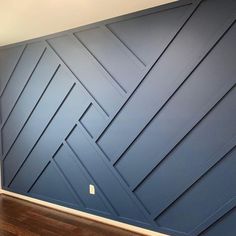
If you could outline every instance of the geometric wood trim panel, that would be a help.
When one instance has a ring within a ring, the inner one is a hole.
[[[226,231],[229,236],[236,234],[235,222],[236,218],[236,75],[235,63],[236,59],[236,2],[232,0],[182,0],[177,2],[97,23],[34,40],[0,48],[1,149],[3,189],[55,203],[90,213],[164,233],[172,235],[223,235]],[[89,184],[95,185],[95,195],[89,194]]]

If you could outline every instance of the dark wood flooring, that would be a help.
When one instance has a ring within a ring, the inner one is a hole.
[[[0,197],[0,236],[37,236],[41,235],[46,236],[89,236],[135,236],[139,235],[134,233],[110,226],[86,219],[75,216],[55,210],[41,206],[18,199],[1,194]]]

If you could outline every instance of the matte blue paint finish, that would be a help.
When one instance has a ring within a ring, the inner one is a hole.
[[[236,38],[236,24],[222,40],[202,63],[200,67],[193,72],[188,79],[165,106],[151,122],[141,135],[135,141],[125,154],[121,158],[116,167],[131,186],[136,186],[152,169],[156,165],[175,147],[176,143],[180,142],[203,117],[208,113],[210,108],[216,105],[225,93],[236,83],[236,79],[235,75],[236,71],[235,63],[236,59],[236,53],[232,49],[235,45],[234,39]],[[134,155],[136,164],[131,166],[131,164]],[[155,139],[155,146],[150,140],[150,138]],[[227,70],[225,70],[225,63],[227,63]],[[147,158],[144,153],[149,153]],[[213,68],[209,71],[209,67]]]
[[[43,173],[41,177],[33,187],[31,190],[32,194],[42,195],[46,195],[48,197],[52,199],[56,199],[62,202],[66,202],[75,205],[77,205],[77,201],[76,197],[72,194],[70,190],[66,184],[65,181],[57,170],[53,165],[49,164]]]
[[[68,138],[67,141],[69,145],[72,149],[78,156],[85,167],[92,177],[94,181],[102,190],[107,198],[107,200],[119,217],[130,218],[138,221],[145,222],[145,218],[141,215],[139,210],[136,209],[134,204],[131,199],[126,193],[119,182],[119,180],[112,173],[99,155],[94,147],[83,133],[83,131],[78,127],[76,127]]]
[[[201,235],[202,236],[208,236],[223,235],[227,232],[230,235],[235,235],[236,233],[236,227],[235,223],[236,213],[236,208],[235,208],[229,212],[221,219],[215,223],[209,228],[204,231]],[[229,231],[226,231],[226,229],[228,230],[229,228]]]
[[[173,235],[235,236],[236,178],[236,44],[236,2],[232,0],[182,0],[177,2],[82,27],[39,39],[0,48],[1,143],[0,147],[3,172],[2,176],[4,189],[112,219]],[[95,185],[95,195],[89,195],[89,184]]]
[[[7,118],[13,106],[24,87],[24,86],[31,75],[45,48],[45,47],[42,43],[38,43],[34,44],[35,43],[27,45],[24,52],[24,53],[21,58],[11,77],[1,97],[2,121],[3,120],[4,122]]]
[[[213,46],[213,42],[210,40],[225,23],[227,21],[232,10],[230,5],[221,0],[217,1],[204,1],[197,12],[191,17],[191,21],[189,21],[175,39],[170,46],[147,76],[140,87],[127,103],[100,139],[98,143],[105,153],[113,160],[117,160],[123,152],[132,142],[150,120],[162,107],[165,103],[186,78],[194,67],[199,63],[199,59],[204,55],[205,50],[209,50]],[[213,8],[214,7],[217,9],[209,14],[208,10]],[[127,130],[124,135],[123,130]],[[117,145],[112,145],[113,141]],[[130,125],[131,122],[136,125]],[[221,16],[219,20],[219,15]]]
[[[81,204],[84,208],[102,212],[102,213],[106,214],[110,214],[109,208],[108,208],[101,192],[97,187],[96,190],[96,195],[92,195],[88,194],[88,186],[91,184],[95,185],[93,180],[83,167],[83,166],[76,156],[66,145],[62,145],[59,149],[54,157],[55,162],[57,163],[58,167],[62,172],[66,179],[70,182],[73,189],[77,195]]]
[[[151,213],[160,213],[187,188],[203,173],[222,157],[221,150],[225,154],[235,145],[236,139],[236,118],[231,114],[236,114],[236,108],[235,104],[236,98],[236,88],[234,88],[225,99],[222,100],[209,115],[205,117],[199,125],[174,149],[170,155],[166,157],[165,161],[158,166],[143,183],[142,185],[137,188],[135,192],[140,199]],[[179,181],[170,188],[168,187],[176,181],[177,179]],[[152,190],[153,186],[159,190],[154,192]],[[152,192],[152,194],[145,194],[148,192]],[[171,168],[171,172],[167,171]],[[190,165],[194,168],[189,168]],[[165,185],[162,184],[164,180]]]
[[[0,72],[1,70],[0,77],[0,93],[2,94],[7,84],[8,80],[16,66],[19,59],[21,57],[25,47],[24,45],[19,45],[21,46],[17,46],[10,48],[3,49],[1,50],[0,59]],[[4,61],[7,61],[7,63],[4,63]]]
[[[24,90],[12,112],[10,116],[8,117],[7,122],[4,122],[2,130],[3,146],[3,150],[7,152],[15,139],[24,125],[41,96],[44,91],[49,84],[51,79],[56,71],[58,67],[58,65],[55,61],[54,55],[50,54],[49,50],[46,50],[44,56],[40,61],[32,76],[30,78],[27,85]]]
[[[236,178],[236,170],[235,172],[236,160],[235,156],[236,154],[236,148],[232,152],[223,158],[216,164],[212,168],[206,175],[199,179],[197,184],[189,188],[188,193],[174,203],[172,208],[167,209],[156,221],[161,225],[165,225],[170,228],[176,228],[180,231],[186,232],[190,232],[194,228],[200,223],[204,221],[207,217],[219,209],[223,205],[235,197],[236,193],[236,190],[234,186],[234,182],[231,180]],[[199,206],[203,206],[199,208],[197,206],[193,215],[192,213],[192,205]],[[182,212],[181,217],[175,217],[180,212]],[[218,196],[222,196],[219,199]],[[213,198],[216,201],[212,201]],[[230,228],[226,230],[231,230]]]
[[[90,104],[90,105],[83,115],[80,119],[80,122],[91,137],[91,138],[95,138],[99,136],[99,135],[106,126],[108,122],[108,120],[102,113],[98,111],[94,105]]]

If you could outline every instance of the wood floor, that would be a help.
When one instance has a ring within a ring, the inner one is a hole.
[[[1,194],[0,197],[0,236],[15,236],[13,235],[22,236],[58,236],[62,235],[69,236],[128,236],[137,236],[137,234],[130,232],[117,228],[68,214],[51,209],[31,203],[11,197]]]

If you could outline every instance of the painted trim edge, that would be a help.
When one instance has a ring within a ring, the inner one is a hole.
[[[76,210],[66,207],[65,207],[55,204],[33,198],[19,194],[8,191],[1,189],[0,190],[0,194],[2,194],[17,198],[23,200],[33,203],[56,210],[66,213],[70,214],[84,218],[102,223],[108,225],[109,225],[120,228],[125,230],[144,235],[149,236],[168,236],[168,235],[156,232],[139,227],[116,221],[112,220],[102,217]]]

